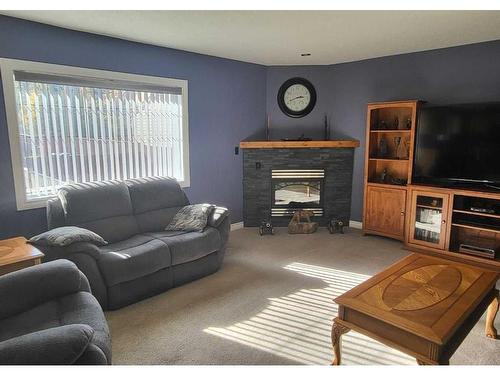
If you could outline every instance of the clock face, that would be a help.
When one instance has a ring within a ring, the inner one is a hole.
[[[304,85],[300,84],[294,84],[285,90],[284,97],[284,102],[286,106],[292,111],[297,112],[303,111],[309,104],[311,100],[311,95],[308,89]]]
[[[314,86],[307,80],[303,78],[297,77],[288,80],[282,84],[279,90],[277,100],[278,98],[278,104],[281,110],[288,116],[296,118],[304,117],[312,111],[316,102],[316,92]]]

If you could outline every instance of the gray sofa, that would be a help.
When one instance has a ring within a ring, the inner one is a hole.
[[[138,179],[69,185],[61,188],[56,199],[49,200],[47,208],[48,227],[75,226],[86,228],[102,236],[109,244],[99,247],[93,244],[81,242],[64,247],[50,247],[42,248],[47,260],[65,258],[73,261],[89,280],[92,292],[104,309],[116,309],[218,271],[222,262],[229,233],[230,223],[227,209],[218,206],[209,218],[208,225],[203,232],[168,232],[163,230],[182,206],[190,204],[187,197],[177,182],[169,178],[144,178]]]
[[[108,326],[101,308],[90,292],[89,282],[73,263],[66,260],[58,260],[17,271],[0,277],[0,364],[111,364],[111,346]]]

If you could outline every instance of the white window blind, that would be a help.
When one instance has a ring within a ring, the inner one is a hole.
[[[183,93],[181,88],[134,81],[102,79],[95,77],[68,76],[14,71],[15,108],[17,119],[17,131],[25,201],[29,202],[53,196],[59,187],[69,183],[127,179],[139,177],[160,176],[174,177],[180,181],[186,180],[185,135],[183,116]]]

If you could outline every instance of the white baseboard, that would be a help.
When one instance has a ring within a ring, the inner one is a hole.
[[[355,228],[358,229],[362,229],[362,222],[350,220],[349,223],[349,227]]]
[[[244,227],[244,223],[242,222],[239,222],[231,224],[230,229],[232,231],[236,230],[241,229]]]

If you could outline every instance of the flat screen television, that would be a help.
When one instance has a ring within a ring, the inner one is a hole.
[[[423,106],[420,111],[416,132],[415,150],[412,182],[442,186],[500,189],[500,103],[469,104],[441,106]]]

